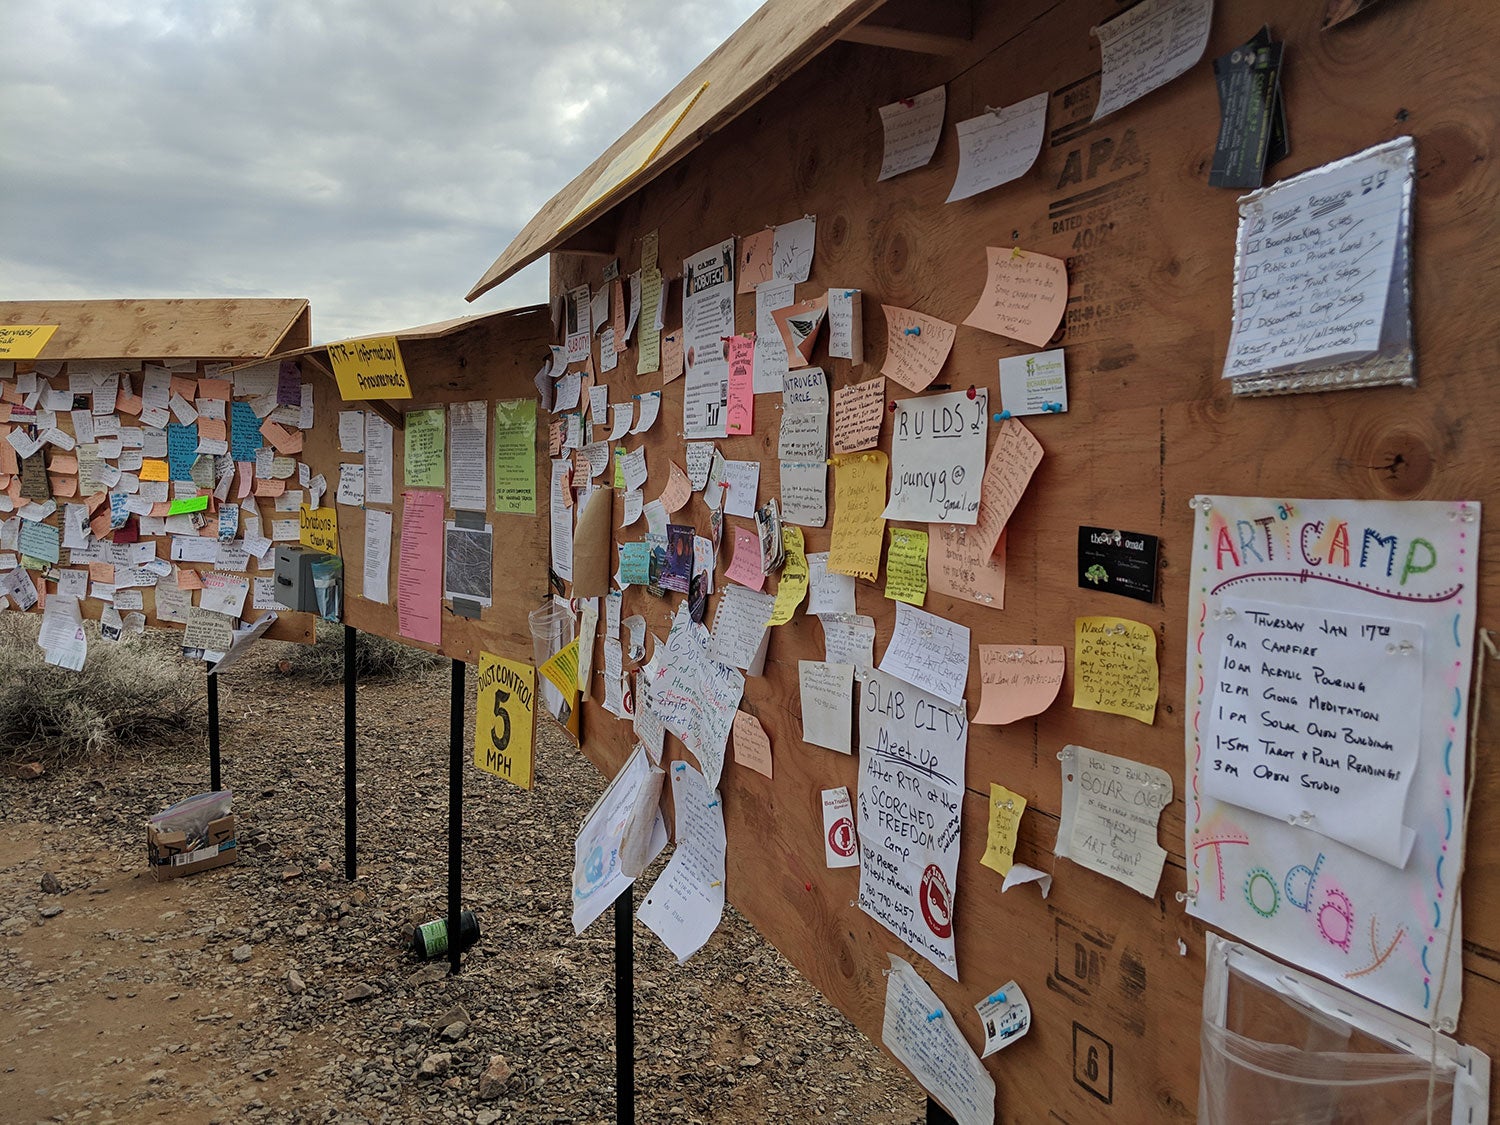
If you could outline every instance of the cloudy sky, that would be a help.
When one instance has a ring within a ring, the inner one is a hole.
[[[545,300],[546,266],[540,262],[469,306],[462,298],[530,217],[733,31],[758,5],[758,0],[446,0],[7,0],[0,65],[0,299],[240,296],[308,297],[318,339],[336,339]]]

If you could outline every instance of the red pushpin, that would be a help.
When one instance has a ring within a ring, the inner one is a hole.
[[[975,385],[971,384],[967,391],[967,397],[971,400],[975,400],[977,396],[977,390]]]
[[[894,414],[897,410],[897,403],[893,401],[889,405],[889,412]]]

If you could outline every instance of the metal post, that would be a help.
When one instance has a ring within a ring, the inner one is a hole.
[[[210,760],[210,787],[213,792],[221,790],[220,734],[219,713],[218,679],[211,668],[207,678],[208,732]]]
[[[634,1073],[635,1051],[633,974],[633,884],[626,887],[614,902],[615,960],[615,1010],[617,1107],[616,1118],[618,1125],[634,1125]]]
[[[927,1101],[926,1125],[957,1125],[955,1119],[936,1101],[929,1097]]]
[[[344,827],[345,874],[347,880],[355,880],[357,871],[357,850],[356,737],[357,630],[346,624],[344,628]]]
[[[460,971],[462,840],[462,789],[463,743],[465,707],[464,662],[456,659],[451,661],[449,793],[448,921],[447,926],[450,973],[455,975]]]

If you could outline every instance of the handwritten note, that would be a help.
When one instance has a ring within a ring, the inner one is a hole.
[[[723,484],[725,484],[723,509],[725,514],[754,519],[757,502],[760,467],[760,461],[724,460]],[[710,503],[717,498],[709,497]]]
[[[829,663],[802,660],[798,662],[800,690],[800,706],[803,729],[803,742],[851,755],[851,705],[853,697],[853,664]]]
[[[671,771],[677,845],[670,861],[646,895],[636,916],[662,939],[682,964],[686,962],[710,937],[721,919],[725,901],[726,852],[727,846],[722,807],[716,790],[703,775],[686,763],[677,762]]]
[[[1150,626],[1121,618],[1096,616],[1076,618],[1074,688],[1073,707],[1081,709],[1099,711],[1128,716],[1148,725],[1153,723],[1159,687],[1155,634]]]
[[[727,578],[758,592],[763,588],[765,576],[761,564],[761,555],[758,537],[755,531],[737,526],[733,529],[733,551],[730,564],[726,571]]]
[[[1401,869],[1405,867],[1415,834],[1403,828],[1408,792],[1416,769],[1421,738],[1424,630],[1417,622],[1225,596],[1216,619],[1205,622],[1205,690],[1202,787],[1206,796],[1282,820],[1298,823]]]
[[[1389,142],[1327,167],[1314,170],[1245,197],[1240,206],[1235,281],[1235,317],[1223,373],[1227,377],[1246,376],[1295,365],[1373,352],[1380,346],[1398,245],[1407,222],[1413,141],[1408,137]]]
[[[790,368],[787,344],[773,315],[779,310],[786,309],[794,303],[794,282],[782,279],[772,279],[756,286],[756,334],[754,354],[754,389],[757,394],[781,391],[784,377]]]
[[[684,353],[682,331],[678,330],[661,336],[661,364],[664,384],[670,383],[684,374]]]
[[[921,607],[924,601],[927,589],[928,532],[906,528],[890,528],[890,544],[887,552],[885,597]]]
[[[1005,578],[1005,538],[1003,532],[993,553],[984,552],[978,529],[945,524],[932,526],[927,561],[927,577],[929,590],[1000,609],[1004,608]]]
[[[1092,119],[1097,121],[1163,85],[1187,71],[1204,53],[1210,30],[1213,0],[1147,0],[1091,31],[1100,41],[1102,64],[1100,98]]]
[[[826,661],[832,663],[848,663],[854,666],[856,679],[863,679],[874,665],[875,626],[872,617],[850,613],[846,614],[825,614],[819,617],[824,633]]]
[[[1157,843],[1159,815],[1173,801],[1172,777],[1162,769],[1072,744],[1060,753],[1063,797],[1055,854],[1108,876],[1149,897],[1154,896],[1167,854]]]
[[[828,353],[832,357],[848,359],[854,368],[863,365],[862,295],[859,289],[838,288],[829,290],[827,294],[829,333]]]
[[[888,332],[886,357],[880,373],[914,392],[923,391],[934,381],[950,353],[957,330],[953,324],[907,309],[882,304]]]
[[[989,818],[986,850],[980,862],[1003,876],[1008,874],[1013,864],[1019,826],[1027,804],[1024,797],[997,783],[990,783]]]
[[[894,634],[879,664],[880,669],[954,704],[961,704],[968,674],[970,631],[968,627],[942,618],[902,602],[897,602]]]
[[[780,461],[780,491],[783,522],[821,528],[826,520],[827,462],[822,459],[811,461]]]
[[[878,182],[929,164],[940,138],[945,113],[946,86],[939,86],[912,97],[883,106],[879,109],[884,133],[884,150]]]
[[[828,383],[822,368],[811,367],[790,372],[785,376],[783,386],[783,403],[778,442],[778,458],[794,460],[826,459],[829,403]]]
[[[692,489],[696,491],[703,489],[706,485],[715,448],[712,442],[691,442],[686,445],[687,473]]]
[[[791,620],[797,608],[805,598],[809,583],[809,568],[805,553],[804,538],[800,527],[782,525],[781,532],[784,561],[780,575],[776,598],[768,624],[774,626],[785,624]]]
[[[861,850],[859,907],[954,980],[959,979],[954,944],[954,914],[960,841],[968,726],[961,700],[957,707],[879,671],[870,671],[859,693],[859,775],[857,799],[860,823],[878,824],[894,846],[867,846]]]
[[[775,228],[768,227],[760,231],[741,237],[739,241],[737,294],[753,293],[757,286],[774,278],[773,257],[775,242]]]
[[[828,569],[834,573],[875,580],[879,570],[884,527],[885,482],[888,460],[884,452],[872,451],[835,457],[835,504]]]
[[[1039,154],[1045,128],[1049,94],[1045,91],[1025,100],[959,123],[956,128],[959,145],[959,163],[955,181],[946,201],[951,202],[964,199],[1019,178],[1031,168]]]
[[[1043,450],[1034,437],[1018,419],[1004,419],[998,426],[997,439],[985,468],[975,533],[981,551],[986,558],[993,553],[1005,528],[1042,458]]]
[[[1002,407],[1014,417],[1046,413],[1064,413],[1068,407],[1065,359],[1061,348],[1030,355],[1000,358],[999,363],[999,377]]]
[[[974,525],[979,519],[989,417],[987,390],[977,389],[971,398],[966,391],[898,401],[893,421],[891,494],[883,515],[887,519]]]
[[[874,448],[878,443],[885,412],[885,376],[878,376],[869,380],[837,389],[834,394],[833,454],[849,453]]]
[[[772,266],[774,276],[798,283],[807,281],[815,250],[816,215],[806,215],[799,219],[779,225],[774,230]]]
[[[736,762],[760,773],[769,778],[773,776],[773,771],[770,739],[758,719],[744,711],[735,711],[732,734],[734,757]]]
[[[988,270],[986,282],[975,308],[964,321],[965,325],[1023,341],[1037,347],[1045,345],[1056,331],[1066,310],[1068,282],[1065,263],[1060,259],[1014,248],[987,247]]]
[[[828,552],[819,552],[807,554],[809,570],[809,600],[808,613],[813,615],[828,614],[853,614],[855,610],[854,578],[848,576],[829,573],[827,569]]]
[[[730,585],[722,593],[714,618],[710,656],[720,663],[734,668],[748,669],[755,665],[776,599],[772,595],[759,593],[739,585]]]
[[[1038,714],[1047,709],[1055,699],[1063,679],[1065,664],[1065,649],[1061,646],[1040,646],[1021,644],[980,644],[979,649],[981,680],[981,696],[979,708],[972,721],[977,724],[1005,724]]]
[[[668,730],[678,737],[698,759],[710,781],[721,775],[729,732],[744,691],[744,674],[709,657],[712,638],[705,627],[690,620],[686,601],[679,605],[666,646],[665,674],[652,686],[652,706]]]

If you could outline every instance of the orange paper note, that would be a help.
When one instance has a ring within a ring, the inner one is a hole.
[[[143,403],[141,398],[122,387],[116,399],[116,409],[118,413],[134,416],[139,415],[143,408]]]
[[[90,580],[108,585],[113,585],[115,577],[115,568],[113,564],[102,562],[90,562],[88,566]]]
[[[982,484],[977,526],[970,533],[976,535],[983,551],[988,555],[993,552],[1006,525],[1042,458],[1043,450],[1033,435],[1018,419],[1003,420],[997,428],[997,439],[986,466]]]
[[[670,383],[684,373],[684,358],[682,338],[682,330],[661,336],[661,361],[664,383]]]
[[[1067,303],[1067,276],[1065,263],[1061,259],[1016,249],[988,247],[988,276],[978,302],[964,324],[1041,347],[1050,340],[1061,322]]]
[[[1005,537],[1003,532],[993,553],[984,551],[976,528],[942,524],[929,525],[932,533],[927,562],[929,588],[934,593],[942,593],[999,609],[1004,607],[1005,573]]]
[[[254,493],[258,497],[275,497],[280,495],[285,491],[286,485],[285,480],[267,479],[256,479]]]
[[[231,397],[232,389],[232,383],[229,379],[198,379],[198,398],[208,400],[227,400]]]
[[[276,423],[267,421],[261,423],[261,433],[280,454],[289,455],[302,451],[304,436],[301,430],[291,431]]]
[[[685,472],[674,462],[669,462],[669,480],[659,499],[668,514],[673,514],[680,510],[691,496],[691,483]]]
[[[775,227],[768,227],[762,231],[740,238],[737,271],[737,294],[753,293],[757,285],[773,279],[773,258],[775,238]]]
[[[71,497],[77,495],[78,481],[76,476],[62,476],[52,475],[51,480],[51,488],[53,496],[58,498]]]
[[[981,700],[972,723],[1000,725],[1039,714],[1050,706],[1056,697],[1064,675],[1065,651],[1063,646],[1005,645],[980,644]]]
[[[772,777],[772,764],[770,740],[759,721],[754,716],[742,711],[736,711],[733,722],[733,745],[735,761],[768,777]]]
[[[198,590],[203,588],[201,578],[198,571],[190,568],[176,568],[177,584],[180,590]]]
[[[206,439],[220,441],[228,441],[226,421],[207,418],[200,415],[197,421],[198,430],[200,439]]]
[[[56,474],[76,474],[78,470],[76,455],[70,454],[54,453],[51,458],[48,467],[49,472]]]
[[[168,463],[164,460],[147,459],[142,461],[142,467],[139,474],[139,479],[143,481],[168,481]]]
[[[106,510],[92,514],[89,521],[90,530],[95,539],[103,539],[111,533],[111,513]],[[112,577],[105,582],[112,583]],[[114,569],[111,565],[111,574]]]
[[[726,577],[756,591],[763,589],[765,576],[762,571],[762,560],[757,532],[734,526],[734,550],[730,565],[726,571]]]
[[[171,394],[179,394],[188,402],[194,401],[198,388],[198,380],[192,376],[172,375],[170,379]]]
[[[956,326],[914,311],[893,306],[882,305],[888,329],[886,358],[880,372],[914,392],[923,391],[933,382],[947,359],[956,335]]]

